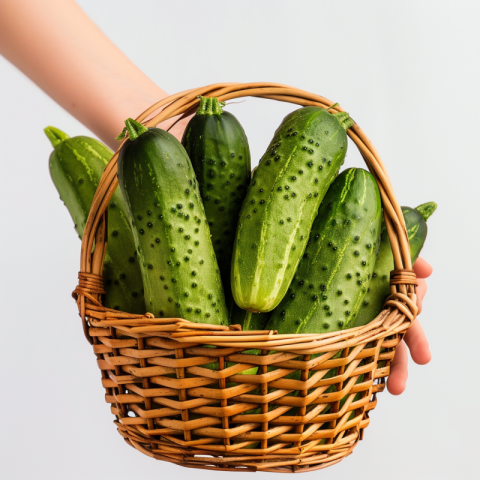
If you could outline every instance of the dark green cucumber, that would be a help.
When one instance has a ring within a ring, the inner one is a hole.
[[[297,110],[287,116],[280,125],[254,174],[243,203],[236,234],[232,263],[231,279],[233,296],[237,304],[242,308],[256,312],[265,312],[273,310],[284,296],[293,277],[304,251],[314,219],[321,201],[344,161],[347,145],[346,131],[353,123],[346,113],[332,114],[318,107],[306,107]]]
[[[193,168],[183,146],[169,132],[156,128],[147,129],[136,121],[128,119],[126,123],[129,137],[120,150],[118,161],[119,184],[126,204],[137,248],[145,291],[145,302],[148,311],[162,317],[178,317],[199,323],[228,324],[228,317],[219,270],[210,238],[210,233]]]
[[[277,330],[281,333],[322,333],[349,328],[353,323],[356,315],[360,308],[375,265],[375,256],[380,235],[382,210],[379,189],[372,175],[363,169],[350,168],[344,171],[335,179],[324,199],[312,228],[310,241],[287,294],[278,307],[273,311],[267,328]]]
[[[374,270],[367,294],[364,299],[362,306],[355,321],[354,326],[361,326],[365,325],[377,317],[383,308],[384,301],[390,294],[390,271],[394,269],[394,261],[390,242],[386,228],[383,228],[378,256],[377,257]],[[426,220],[435,210],[437,206],[434,202],[430,202],[413,209],[406,207],[401,207],[403,213],[409,241],[412,264],[416,261],[423,247],[427,234],[427,227]]]
[[[97,140],[84,136],[80,136],[71,138],[63,132],[53,127],[48,127],[44,130],[54,148],[49,161],[50,174],[55,185],[74,222],[77,234],[82,238],[89,211],[103,171],[113,154],[111,150]],[[103,302],[106,307],[136,314],[145,314],[143,285],[133,237],[127,217],[126,208],[120,190],[116,189],[109,206],[108,221],[108,241],[103,273],[106,294]]]
[[[248,140],[242,127],[234,115],[224,111],[216,98],[201,97],[199,108],[196,115],[189,122],[182,139],[182,143],[192,163],[199,186],[204,205],[213,245],[220,270],[230,317],[234,316],[238,319],[242,315],[232,298],[230,283],[230,272],[233,244],[240,210],[251,176],[251,164]]]

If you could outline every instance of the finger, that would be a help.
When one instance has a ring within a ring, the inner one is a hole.
[[[419,257],[414,264],[413,267],[415,273],[418,278],[427,278],[431,275],[433,271],[433,267],[421,257]]]
[[[393,395],[399,395],[405,391],[408,374],[408,358],[407,349],[404,342],[402,340],[397,346],[394,359],[391,364],[390,370],[390,374],[387,381],[387,390]]]
[[[429,344],[424,331],[417,317],[412,325],[408,330],[404,338],[405,342],[408,346],[411,355],[413,360],[418,364],[423,365],[429,363],[431,359],[431,353],[429,348]]]
[[[427,292],[428,287],[427,284],[426,280],[422,278],[418,278],[417,280],[418,284],[416,291],[417,299],[417,303],[418,310],[417,314],[421,314],[422,308],[423,300]]]

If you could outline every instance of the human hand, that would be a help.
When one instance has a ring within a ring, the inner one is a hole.
[[[428,342],[421,324],[417,318],[407,332],[403,340],[397,345],[395,356],[390,369],[390,374],[387,383],[387,388],[390,393],[394,395],[400,395],[405,389],[408,376],[408,360],[407,345],[414,362],[421,365],[429,363],[431,359],[431,355]],[[431,275],[433,268],[422,258],[418,258],[413,267],[418,281],[418,286],[416,291],[417,297],[418,314],[421,312],[423,299],[427,291],[427,284],[425,279]]]

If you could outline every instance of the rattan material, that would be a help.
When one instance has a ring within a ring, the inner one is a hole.
[[[351,453],[369,423],[369,413],[376,405],[376,394],[383,390],[397,344],[416,317],[415,275],[412,268],[404,220],[383,163],[374,147],[356,123],[348,132],[379,185],[396,269],[391,274],[391,292],[380,315],[366,326],[319,335],[311,334],[279,335],[272,331],[242,332],[237,326],[225,327],[196,324],[177,318],[159,319],[150,314],[134,315],[104,308],[100,302],[103,286],[102,271],[106,245],[107,206],[117,185],[117,151],[106,168],[97,190],[83,236],[79,284],[74,293],[87,337],[93,346],[102,375],[102,383],[119,432],[130,445],[149,456],[188,467],[219,470],[292,472],[304,472],[323,468],[338,462]],[[265,83],[237,84],[224,83],[186,91],[169,97],[154,105],[136,119],[150,127],[172,117],[191,114],[199,104],[198,96],[216,96],[221,101],[248,96],[253,96],[305,105],[331,107],[333,103],[323,97],[283,85]],[[205,367],[216,361],[218,369]],[[332,111],[343,111],[339,106]]]

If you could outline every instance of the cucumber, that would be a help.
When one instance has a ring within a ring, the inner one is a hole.
[[[377,317],[383,308],[384,301],[391,294],[390,285],[390,271],[394,269],[394,262],[389,237],[384,225],[381,237],[379,252],[377,257],[373,274],[369,285],[367,294],[364,299],[362,306],[355,321],[354,326],[361,326],[365,325]],[[412,264],[416,261],[423,247],[427,234],[427,227],[426,220],[435,210],[437,206],[434,202],[430,202],[413,209],[401,206],[409,240]]]
[[[346,130],[354,123],[345,112],[334,114],[318,107],[306,107],[297,110],[287,116],[280,125],[254,174],[241,210],[234,246],[231,275],[232,290],[235,301],[241,308],[255,312],[267,312],[273,310],[284,296],[293,277],[304,251],[314,219],[321,201],[344,161],[347,148]]]
[[[233,244],[240,210],[251,176],[251,161],[248,140],[242,127],[234,115],[222,110],[222,107],[216,98],[201,97],[199,109],[187,126],[182,139],[182,143],[192,163],[199,186],[211,235],[212,242],[220,271],[229,313],[230,323],[237,323],[243,315],[233,300],[230,284],[230,272]]]
[[[82,238],[89,211],[103,171],[113,154],[111,150],[95,139],[84,136],[70,137],[60,130],[53,127],[48,127],[44,129],[54,148],[49,160],[50,175],[60,196],[72,217],[78,236]],[[142,280],[133,237],[127,217],[126,208],[120,190],[116,189],[108,208],[108,240],[103,273],[106,294],[103,303],[106,307],[130,313],[139,314],[145,313],[145,306]]]
[[[147,310],[161,317],[180,317],[197,323],[228,324],[228,317],[219,270],[210,237],[210,233],[195,174],[185,149],[170,133],[157,128],[147,128],[132,119],[127,119],[126,124],[129,137],[120,150],[118,161],[119,184],[125,201],[137,248],[145,291],[145,301]]]
[[[233,308],[229,311],[230,319],[230,324],[232,325],[236,324],[241,325],[243,331],[264,330],[270,316],[270,312],[261,312],[255,313],[241,308],[237,306],[235,302],[233,301]],[[252,172],[251,176],[253,177],[253,175],[257,167],[255,167]]]
[[[267,328],[276,330],[280,333],[322,333],[349,328],[353,323],[367,290],[368,283],[373,272],[381,225],[381,201],[378,187],[372,175],[363,169],[353,168],[344,171],[338,176],[326,194],[312,228],[311,237],[288,293],[278,307],[273,311]]]

